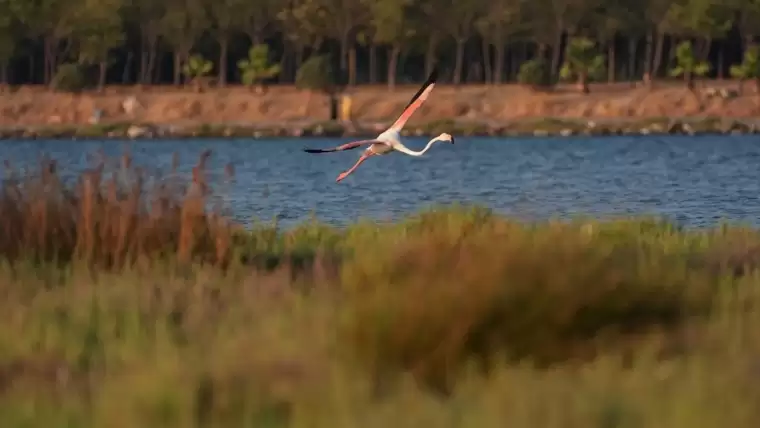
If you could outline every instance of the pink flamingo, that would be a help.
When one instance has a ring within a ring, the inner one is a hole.
[[[422,151],[414,151],[408,148],[401,143],[400,131],[411,116],[425,101],[434,87],[437,79],[437,70],[435,68],[426,81],[413,97],[400,116],[389,128],[380,134],[375,139],[355,141],[332,148],[324,149],[303,149],[308,153],[327,153],[354,149],[364,145],[369,145],[354,165],[349,169],[338,176],[335,182],[340,182],[350,174],[362,163],[371,156],[384,155],[396,151],[412,156],[421,156],[436,142],[440,141],[454,144],[454,137],[447,133],[443,133],[429,141]]]

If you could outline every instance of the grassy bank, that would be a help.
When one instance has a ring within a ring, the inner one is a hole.
[[[390,226],[360,222],[342,230],[311,222],[283,233],[271,224],[244,231],[225,221],[222,210],[206,210],[214,185],[204,178],[205,153],[188,183],[172,174],[148,178],[125,156],[115,168],[97,161],[75,186],[59,182],[56,165],[44,160],[35,174],[5,178],[0,199],[0,292],[0,413],[5,427],[187,427],[194,426],[317,427],[428,426],[529,427],[751,427],[760,423],[758,373],[760,304],[760,231],[731,226],[707,230],[684,230],[652,219],[526,224],[499,217],[482,208],[451,207],[425,211]]]
[[[494,136],[515,137],[519,136],[628,135],[685,135],[714,134],[719,135],[754,134],[758,132],[756,123],[747,119],[733,119],[713,117],[698,117],[681,119],[661,118],[632,118],[601,121],[563,118],[524,119],[498,125],[471,121],[440,120],[417,126],[409,126],[403,131],[403,135],[434,135],[445,132],[466,136]],[[277,125],[266,126],[258,125],[236,125],[214,124],[163,126],[134,123],[115,123],[84,125],[51,125],[0,130],[0,139],[71,139],[176,138],[257,138],[288,136],[353,136],[359,138],[374,137],[385,128],[381,125],[355,124],[347,125],[330,121],[307,124]]]

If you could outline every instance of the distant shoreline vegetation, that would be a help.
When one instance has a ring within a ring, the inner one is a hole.
[[[646,118],[616,119],[601,121],[571,118],[535,118],[512,121],[499,125],[469,121],[439,120],[408,127],[403,134],[410,137],[431,135],[436,133],[447,132],[463,136],[541,137],[546,136],[565,136],[678,135],[743,135],[760,133],[757,125],[752,119],[738,118],[701,117],[676,119],[664,118]],[[12,128],[0,129],[0,140],[53,139],[146,139],[191,138],[259,138],[284,137],[368,137],[375,136],[385,128],[384,124],[345,124],[339,121],[323,121],[306,125],[216,124],[186,125],[163,125],[132,123],[116,123],[77,125],[56,125],[22,126]]]
[[[759,79],[757,29],[760,7],[755,0],[718,1],[570,2],[565,0],[454,2],[448,0],[314,1],[150,0],[93,2],[88,0],[51,0],[43,3],[8,0],[0,4],[0,84],[41,83],[62,91],[118,83],[190,85],[199,88],[208,84],[223,86],[232,81],[256,87],[272,83],[296,83],[317,90],[315,82],[352,86],[366,83],[392,86],[422,80],[436,65],[442,70],[442,81],[458,84],[518,82],[537,87],[553,85],[559,81],[574,82],[584,94],[590,82],[652,81],[667,77],[681,78],[686,87],[693,87],[695,79],[732,77],[750,81]],[[445,23],[431,28],[430,22]],[[328,80],[314,77],[322,73]]]

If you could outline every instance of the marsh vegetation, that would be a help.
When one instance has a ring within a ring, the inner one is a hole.
[[[0,407],[5,427],[345,426],[612,427],[751,427],[760,423],[759,342],[756,332],[760,316],[760,232],[737,226],[687,230],[655,219],[521,223],[477,207],[437,207],[384,226],[363,220],[341,230],[312,221],[284,231],[269,223],[244,228],[225,220],[225,207],[214,197],[235,174],[231,167],[210,179],[205,167],[207,151],[189,177],[140,169],[128,155],[119,160],[94,159],[92,168],[74,179],[64,179],[60,165],[43,158],[37,169],[23,170],[7,164],[0,199]]]

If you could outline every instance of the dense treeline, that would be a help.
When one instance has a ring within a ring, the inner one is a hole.
[[[418,81],[438,63],[444,79],[456,84],[470,82],[496,83],[516,80],[537,82],[536,69],[544,70],[549,82],[559,78],[613,81],[681,75],[690,80],[695,75],[722,77],[734,66],[735,77],[756,77],[755,62],[741,69],[735,65],[742,61],[760,30],[760,0],[262,0],[0,0],[0,79],[11,84],[50,83],[62,64],[75,63],[88,68],[100,83],[180,84],[189,76],[214,75],[219,85],[244,79],[292,83],[301,64],[316,53],[327,56],[343,82],[350,84]],[[265,45],[251,53],[248,68],[238,62],[248,57],[251,45]]]

